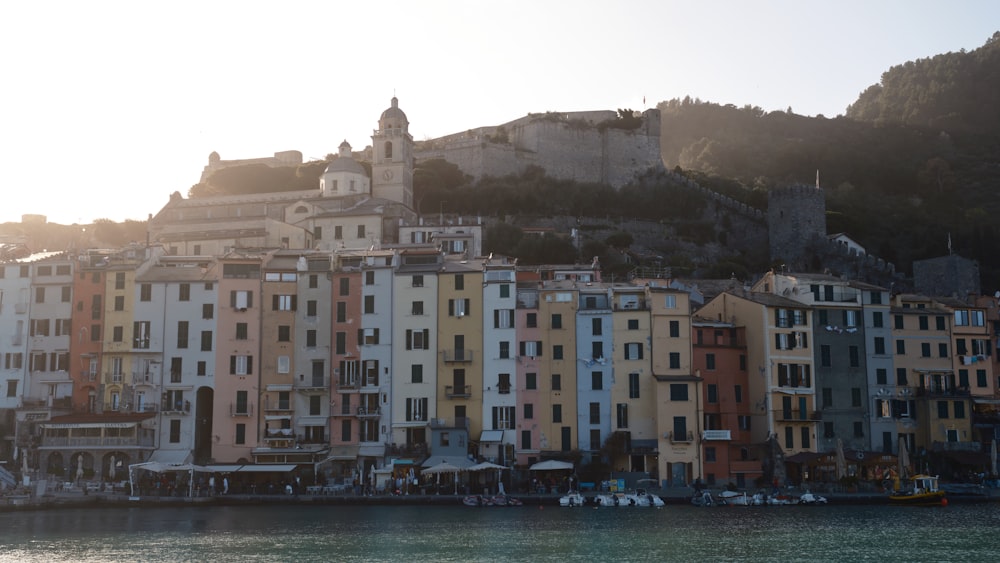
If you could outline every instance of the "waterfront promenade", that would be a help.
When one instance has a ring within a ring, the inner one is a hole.
[[[101,508],[119,507],[198,506],[269,505],[392,506],[454,506],[462,503],[463,494],[358,495],[351,492],[336,494],[236,494],[209,496],[148,496],[134,497],[122,492],[103,492],[61,491],[47,493],[43,495],[7,494],[0,496],[0,511],[33,510],[55,508],[88,507]],[[889,504],[885,493],[831,493],[817,491],[828,499],[831,504],[852,505]],[[978,502],[994,502],[1000,499],[1000,488],[979,488],[967,494],[948,494],[948,503]],[[660,496],[667,505],[688,505],[693,492],[690,488],[681,487],[648,491]],[[525,506],[543,507],[550,506],[557,507],[561,494],[521,494],[511,495],[522,501]],[[792,490],[788,494],[796,496],[804,492]],[[589,499],[599,493],[587,493],[583,495]]]

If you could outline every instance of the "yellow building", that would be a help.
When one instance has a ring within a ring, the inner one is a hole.
[[[562,280],[543,282],[539,292],[538,322],[543,331],[543,353],[538,359],[538,403],[536,407],[539,435],[540,457],[558,457],[572,451],[576,443],[577,415],[576,392],[577,388],[576,325],[577,291],[573,281]]]
[[[465,428],[470,436],[478,436],[483,429],[483,398],[486,388],[483,376],[483,363],[487,354],[496,354],[496,350],[484,351],[483,340],[484,315],[482,286],[483,282],[482,272],[475,265],[448,260],[444,262],[443,271],[438,274],[437,327],[438,356],[436,369],[437,373],[436,408],[437,418],[444,419],[444,426],[455,428]],[[425,303],[417,301],[403,304],[414,316],[432,313],[424,310]]]
[[[613,468],[623,467],[628,471],[644,471],[654,473],[658,471],[658,434],[656,404],[657,382],[653,375],[651,347],[647,338],[650,334],[650,316],[646,290],[639,286],[614,286],[612,324],[614,375],[611,388],[612,422],[612,432],[625,434],[625,458],[610,460]]]

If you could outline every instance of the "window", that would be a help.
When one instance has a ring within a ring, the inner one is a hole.
[[[531,372],[533,373],[525,373],[525,389],[529,390],[533,390],[537,389],[537,373]]]
[[[492,407],[493,429],[498,430],[508,430],[514,428],[515,412],[515,407],[511,406],[505,407]]]
[[[411,304],[411,315],[416,316],[420,316],[424,314],[424,303],[421,301],[413,301]]]
[[[978,369],[976,372],[977,383],[977,387],[984,388],[982,387],[987,387],[987,375],[986,370]]]
[[[210,303],[202,304],[202,319],[214,319],[214,305]]]
[[[510,284],[501,284],[499,287],[499,298],[510,298]]]
[[[860,438],[864,437],[863,421],[853,421],[853,433],[855,438]]]
[[[418,288],[424,287],[424,275],[413,275],[411,279],[411,287]]]
[[[603,376],[602,372],[598,371],[594,371],[591,375],[591,390],[601,390],[603,387],[602,382]]]
[[[603,343],[598,341],[596,342],[592,342],[592,348],[591,357],[595,360],[604,360],[603,347]]]
[[[921,343],[921,357],[928,358],[931,356],[931,347],[930,343]]]
[[[346,302],[336,302],[335,307],[336,311],[335,316],[335,322],[342,323],[346,322]]]
[[[525,403],[523,406],[523,418],[527,420],[533,419],[533,404],[529,403]]]
[[[562,423],[562,413],[561,404],[553,404],[552,407],[552,423]]]
[[[235,340],[248,340],[248,323],[238,322],[235,328]]]
[[[201,331],[200,337],[201,341],[200,351],[211,351],[213,348],[213,331]]]
[[[335,332],[335,353],[341,355],[346,354],[346,333],[341,331]]]
[[[230,306],[239,311],[245,311],[249,308],[253,308],[253,292],[242,290],[235,290],[230,292]]]
[[[405,333],[405,346],[407,350],[430,349],[429,342],[429,329],[416,330],[407,329]]]
[[[673,416],[673,437],[674,441],[688,441],[688,433],[686,427],[686,417],[682,416]]]
[[[802,448],[810,448],[811,437],[810,432],[810,428],[806,427],[802,427],[800,431],[801,440]]]
[[[186,283],[179,284],[179,301],[185,302],[190,300],[190,284]]]
[[[680,325],[679,321],[675,320],[671,320],[669,323],[669,336],[672,338],[680,338]]]
[[[738,426],[741,431],[751,431],[751,420],[752,420],[750,415],[738,415]]]
[[[954,401],[953,404],[954,419],[965,419],[965,403],[962,401]]]
[[[907,385],[907,372],[906,368],[897,368],[896,373],[896,385]]]
[[[342,277],[339,281],[339,296],[346,296],[350,295],[350,278]]]
[[[291,327],[288,325],[278,325],[278,334],[277,338],[278,342],[289,342],[291,339]]]
[[[706,370],[716,370],[716,357],[714,353],[707,353],[705,357],[706,363]]]
[[[311,395],[309,405],[309,415],[313,416],[317,416],[321,414],[321,401],[322,397],[319,395]]]
[[[375,314],[375,296],[371,295],[365,295],[364,298],[364,314]]]
[[[405,402],[405,421],[426,421],[428,414],[428,398],[407,398]]]
[[[590,424],[600,424],[600,403],[596,402],[589,402],[589,418]]]
[[[851,389],[852,397],[852,407],[858,408],[862,406],[862,397],[860,388],[855,387]]]
[[[334,240],[343,240],[343,229],[341,225],[336,225],[334,228]],[[334,181],[334,189],[336,192],[336,181]]]
[[[148,349],[150,346],[150,331],[151,325],[150,321],[138,321],[133,323],[133,348],[140,349]]]
[[[177,348],[182,349],[188,348],[188,343],[189,321],[179,321],[177,327]]]
[[[876,368],[876,383],[879,385],[887,385],[887,368]]]
[[[316,347],[317,340],[316,335],[317,337],[317,331],[312,329],[306,331],[306,347],[312,348]]]
[[[941,358],[948,358],[948,347],[947,343],[939,343],[938,348],[938,356]]]
[[[886,354],[886,350],[885,341],[884,337],[874,337],[873,343],[874,345],[874,354],[878,355],[882,355]]]
[[[639,328],[639,320],[637,319],[628,319],[627,322],[627,330],[638,330]]]
[[[794,436],[792,427],[785,427],[785,449],[794,449]]]
[[[872,313],[872,326],[875,328],[883,328],[884,324],[883,313],[877,311]]]
[[[551,314],[551,329],[562,329],[562,314]]]
[[[669,352],[669,369],[680,369],[680,352]]]
[[[454,285],[456,290],[464,290],[464,274],[456,274],[454,277]]]
[[[308,300],[307,303],[306,317],[317,317],[317,300]]]
[[[454,317],[463,317],[470,312],[470,299],[449,299],[448,304],[448,315]]]
[[[123,342],[123,326],[114,326],[113,329],[113,333],[112,338],[113,342]]]
[[[525,317],[526,323],[527,328],[537,328],[537,313],[527,313]]]
[[[511,388],[510,377],[510,373],[499,373],[498,376],[498,382],[497,386],[499,394],[509,394]]]
[[[362,224],[357,226],[357,238],[361,239],[365,238],[366,234],[366,230],[365,225]]]
[[[632,372],[628,374],[629,388],[629,398],[634,399],[640,398],[640,384],[639,373]]]
[[[411,365],[411,383],[423,383],[423,365],[419,364]]]
[[[896,354],[899,355],[905,355],[905,341],[900,339],[901,340],[896,340]]]
[[[602,335],[602,318],[592,318],[592,335],[597,336]]]
[[[196,364],[196,376],[207,376],[207,361],[198,361]]]
[[[177,419],[170,420],[169,439],[169,443],[180,443],[181,425],[181,420]]]
[[[736,403],[742,403],[743,399],[742,386],[740,385],[734,385],[734,399]]]
[[[641,342],[633,342],[631,343],[626,343],[624,349],[624,360],[639,360],[643,359],[643,346]]]
[[[542,343],[539,341],[523,341],[519,343],[519,355],[533,358],[541,355]]]
[[[706,401],[711,404],[715,404],[718,403],[718,388],[717,384],[708,384],[706,391]]]
[[[293,295],[272,295],[272,310],[279,311],[294,311],[296,307],[297,296]]]
[[[858,346],[851,345],[853,346],[849,346],[849,363],[850,367],[859,367],[860,363],[859,352]]]
[[[551,374],[551,390],[556,391],[561,390],[561,374]]]
[[[121,290],[125,289],[125,272],[115,272],[115,279],[114,290]]]
[[[510,341],[499,341],[499,359],[510,359]]]
[[[945,419],[949,418],[949,412],[948,401],[937,401],[937,410],[938,418]]]
[[[665,295],[665,308],[672,309],[676,308],[676,295]]]
[[[125,300],[124,296],[118,295],[120,296],[115,296],[114,301],[114,311],[123,311],[124,309]]]
[[[563,345],[553,345],[553,360],[563,360]]]
[[[243,423],[236,424],[234,441],[236,445],[241,445],[246,443],[246,425],[247,424]]]
[[[628,405],[624,403],[618,403],[616,406],[616,424],[617,428],[621,429],[628,428]]]
[[[688,401],[688,385],[683,383],[672,383],[670,386],[670,401]]]
[[[253,357],[246,355],[230,355],[230,374],[235,375],[252,375],[253,371]]]
[[[493,311],[493,328],[514,328],[514,309],[497,309]]]

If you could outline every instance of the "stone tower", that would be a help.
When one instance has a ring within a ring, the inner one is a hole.
[[[408,131],[408,121],[406,115],[398,106],[398,99],[394,96],[391,101],[391,107],[384,111],[379,120],[379,128],[373,132],[372,196],[397,201],[413,209],[413,140]]]
[[[768,197],[768,219],[770,256],[772,263],[783,263],[786,270],[803,272],[814,270],[813,259],[827,237],[825,215],[826,211],[824,191],[818,186],[796,185],[770,191]]]

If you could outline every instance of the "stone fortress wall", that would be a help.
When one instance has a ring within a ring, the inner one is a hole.
[[[520,173],[530,166],[542,167],[550,177],[586,183],[604,183],[616,188],[622,187],[640,173],[663,166],[660,151],[660,112],[654,108],[641,113],[642,126],[633,130],[597,127],[600,123],[615,119],[618,113],[610,111],[532,114],[499,126],[480,128],[419,143],[415,152],[418,161],[440,158],[456,165],[465,173],[477,179],[487,176],[497,177]]]

